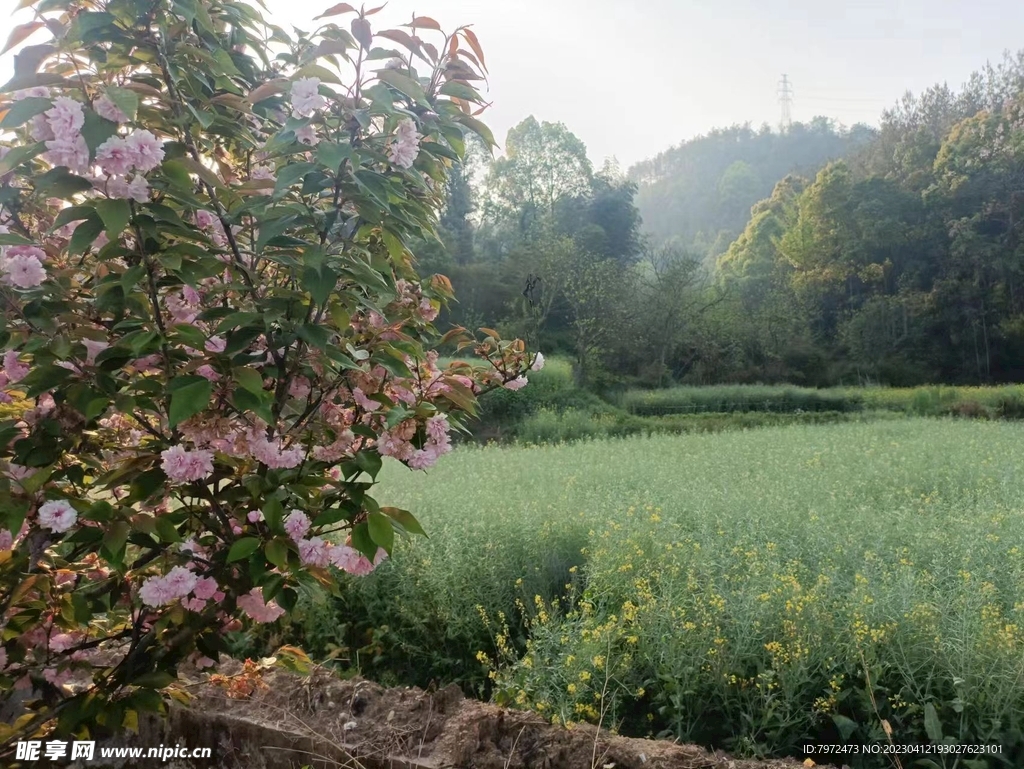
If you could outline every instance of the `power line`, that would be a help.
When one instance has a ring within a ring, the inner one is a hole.
[[[792,106],[793,92],[787,75],[783,73],[779,93],[779,99],[781,106],[781,112],[780,131],[784,132],[790,128],[792,121]]]

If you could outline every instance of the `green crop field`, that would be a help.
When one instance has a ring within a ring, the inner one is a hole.
[[[415,511],[432,537],[399,545],[392,561],[365,580],[347,582],[342,598],[307,600],[303,632],[308,649],[337,655],[385,681],[453,681],[566,722],[600,721],[629,733],[676,737],[750,754],[798,754],[803,742],[846,736],[857,742],[886,742],[883,721],[897,742],[946,739],[961,743],[1001,743],[1009,761],[1024,712],[1024,428],[1013,422],[908,419],[897,421],[775,428],[704,435],[638,437],[542,447],[462,447],[425,475],[389,465],[380,490],[382,502]]]

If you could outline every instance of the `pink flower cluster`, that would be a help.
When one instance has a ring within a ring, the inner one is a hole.
[[[238,597],[237,606],[241,609],[253,620],[260,623],[267,623],[274,622],[286,612],[274,601],[266,602],[263,598],[261,587],[255,587],[248,594]]]
[[[156,168],[163,160],[165,154],[162,144],[157,137],[148,130],[141,129],[133,131],[125,137],[113,136],[101,144],[96,151],[96,162],[107,178],[102,185],[108,196],[115,198],[130,198],[139,202],[147,202],[149,194],[149,186],[143,174]],[[129,181],[126,174],[135,171],[134,175]]]
[[[64,166],[73,172],[83,174],[88,172],[89,160],[89,149],[81,132],[85,119],[84,109],[81,103],[71,98],[61,96],[54,99],[52,108],[43,113],[44,122],[34,121],[32,129],[33,137],[38,141],[44,141],[48,151],[43,157],[54,166]]]
[[[389,160],[393,164],[406,169],[411,168],[419,152],[419,142],[422,137],[416,130],[416,124],[410,119],[404,119],[399,124],[389,150]]]
[[[194,597],[183,604],[192,611],[201,611],[209,600],[223,600],[224,594],[218,587],[216,580],[210,577],[201,578],[190,569],[183,566],[175,566],[166,575],[149,577],[139,590],[140,599],[147,605],[156,608],[180,599],[184,599],[191,593]]]
[[[387,555],[383,549],[378,549],[373,562],[348,545],[331,544],[320,537],[305,538],[311,526],[309,518],[301,510],[292,510],[284,524],[285,530],[298,546],[300,559],[304,565],[323,567],[331,565],[350,573],[358,575],[369,574]]]
[[[206,450],[188,450],[180,444],[166,450],[161,453],[162,462],[161,467],[172,482],[180,483],[197,481],[206,478],[213,473],[213,452]]]
[[[310,117],[317,110],[326,107],[326,99],[319,94],[320,78],[310,77],[294,81],[290,90],[290,97],[294,115],[298,117]]]
[[[76,522],[78,515],[74,507],[67,500],[54,500],[45,503],[40,507],[37,514],[39,525],[56,533],[61,533],[70,529]]]
[[[434,465],[441,456],[451,451],[449,431],[450,427],[446,415],[440,414],[428,419],[425,424],[426,439],[419,450],[412,442],[418,426],[414,420],[405,420],[391,430],[384,430],[378,439],[378,452],[383,456],[388,456],[404,461],[413,469],[426,469]]]
[[[3,275],[4,282],[22,289],[30,289],[38,286],[46,279],[47,273],[41,262],[47,257],[45,253],[40,247],[21,245],[7,247],[4,251],[4,256],[0,265]]]

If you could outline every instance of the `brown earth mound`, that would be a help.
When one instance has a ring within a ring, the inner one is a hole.
[[[168,719],[145,721],[138,743],[213,747],[215,765],[227,769],[294,769],[307,765],[319,769],[342,766],[364,769],[647,769],[793,769],[804,765],[789,760],[757,761],[734,759],[696,747],[651,740],[620,737],[587,725],[567,729],[549,724],[535,714],[505,709],[465,698],[455,685],[431,694],[415,688],[386,688],[361,679],[342,681],[322,669],[305,678],[277,670],[266,675],[267,688],[244,699],[229,698],[223,688],[206,684],[194,687],[195,699],[190,707],[176,709]],[[178,767],[209,767],[212,762],[178,763]]]

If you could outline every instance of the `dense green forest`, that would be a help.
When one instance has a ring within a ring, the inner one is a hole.
[[[881,116],[880,127],[843,129],[824,117],[777,132],[735,126],[686,142],[624,172],[611,161],[595,170],[582,143],[566,126],[528,118],[509,132],[502,155],[493,160],[477,147],[449,179],[441,242],[420,244],[422,268],[449,274],[461,302],[448,313],[452,323],[524,335],[541,350],[571,355],[579,382],[600,391],[678,383],[787,382],[813,386],[852,384],[986,383],[1024,379],[1024,52],[977,72],[958,90],[939,84],[918,95],[909,94]]]

